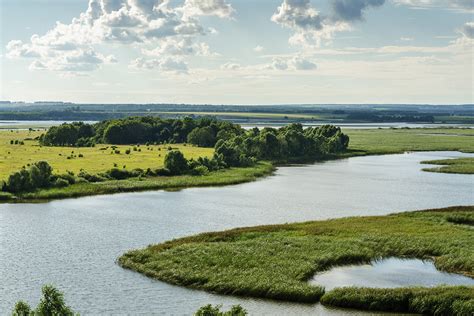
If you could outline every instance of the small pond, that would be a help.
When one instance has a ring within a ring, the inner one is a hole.
[[[315,275],[310,282],[314,284],[322,285],[328,290],[338,287],[352,286],[365,287],[388,288],[415,286],[431,287],[441,285],[467,285],[474,286],[474,279],[462,275],[444,272],[437,270],[433,262],[428,260],[391,258],[373,261],[369,264],[340,266]]]

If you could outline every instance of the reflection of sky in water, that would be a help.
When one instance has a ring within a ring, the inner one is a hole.
[[[41,204],[0,204],[0,315],[8,314],[15,301],[22,299],[35,303],[39,299],[41,286],[46,283],[54,283],[66,293],[66,299],[72,307],[82,314],[138,314],[163,313],[188,316],[200,306],[208,303],[229,305],[241,303],[253,314],[289,315],[327,315],[331,312],[320,305],[296,304],[216,295],[169,285],[120,268],[115,263],[116,258],[128,250],[187,235],[242,226],[291,222],[359,215],[379,215],[398,211],[474,204],[474,176],[422,172],[419,161],[469,155],[456,153],[431,152],[407,154],[351,158],[305,166],[279,168],[275,175],[255,182],[227,187],[196,188],[173,192],[158,191],[98,196],[64,200]]]
[[[469,285],[474,286],[474,279],[460,275],[438,271],[432,261],[424,261],[416,259],[407,259],[389,258],[376,261],[371,264],[335,267],[325,272],[315,275],[310,283],[324,285],[326,289],[332,289],[337,287],[352,286],[368,287],[389,288],[409,286],[425,286],[429,287],[443,284],[450,285]]]

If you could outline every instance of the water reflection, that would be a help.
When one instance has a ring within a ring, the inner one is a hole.
[[[372,264],[342,266],[333,268],[327,271],[315,275],[310,282],[314,284],[323,285],[328,290],[338,287],[352,286],[363,287],[390,288],[414,286],[418,286],[431,287],[439,285],[467,285],[474,286],[474,279],[462,275],[444,272],[437,270],[433,262],[425,260],[413,259],[387,258],[370,263]]]

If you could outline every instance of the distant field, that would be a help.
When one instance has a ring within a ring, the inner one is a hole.
[[[397,153],[407,151],[451,151],[474,152],[474,129],[455,129],[446,128],[444,129],[367,129],[363,130],[349,129],[343,131],[350,136],[350,142],[349,149],[364,152],[367,154],[382,154]]]
[[[121,154],[115,154],[109,145],[99,144],[95,147],[91,148],[53,147],[41,147],[36,140],[28,140],[39,136],[41,132],[32,132],[21,130],[12,131],[4,130],[0,132],[0,180],[4,180],[13,172],[19,170],[22,166],[42,160],[48,161],[52,166],[55,173],[63,173],[68,170],[77,173],[82,169],[94,174],[113,168],[115,163],[121,169],[124,165],[129,170],[136,168],[159,168],[163,166],[164,162],[164,158],[168,150],[169,145],[154,145],[137,147],[137,151],[132,150],[134,146],[125,145],[117,146]],[[181,150],[187,158],[212,157],[214,150],[211,148],[205,148],[173,144],[172,148]],[[24,141],[25,145],[11,145],[10,140],[17,140]],[[124,154],[127,149],[131,150],[130,154]],[[84,157],[79,157],[80,153]],[[141,152],[138,151],[140,147]]]
[[[281,119],[285,118],[294,119],[301,119],[320,120],[330,118],[337,119],[337,115],[319,114],[308,114],[300,113],[302,114],[279,113],[265,113],[243,112],[197,112],[175,111],[169,112],[150,112],[150,113],[163,115],[164,114],[176,114],[187,115],[210,116],[232,117],[253,118],[265,118],[269,119],[274,118]]]

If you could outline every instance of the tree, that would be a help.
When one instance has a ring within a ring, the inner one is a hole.
[[[187,141],[192,144],[203,147],[211,147],[215,145],[216,139],[213,129],[209,126],[204,127],[196,128],[195,128],[188,134]]]
[[[51,285],[45,285],[42,289],[42,294],[43,296],[35,310],[32,311],[30,307],[26,302],[20,301],[16,304],[12,313],[15,316],[73,316],[74,312],[66,305],[64,300],[63,293],[61,292]]]
[[[221,311],[221,306],[219,305],[213,306],[210,304],[203,306],[200,308],[198,310],[194,315],[197,316],[244,316],[248,315],[247,311],[239,305],[233,305],[229,311]]]
[[[188,161],[180,151],[171,151],[165,156],[164,165],[165,168],[168,169],[171,175],[180,175],[186,173],[188,170]]]

